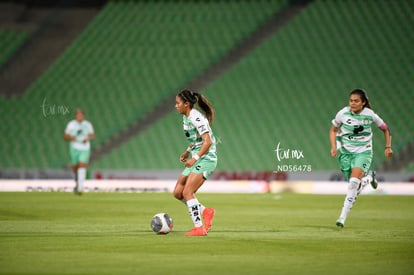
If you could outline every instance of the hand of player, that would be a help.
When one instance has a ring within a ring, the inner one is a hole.
[[[337,149],[335,148],[331,148],[330,155],[331,153],[331,157],[336,157],[337,153]]]
[[[180,162],[185,162],[186,161],[188,157],[190,152],[186,151],[184,153],[180,155]]]
[[[197,159],[192,158],[190,160],[189,158],[186,162],[185,166],[187,167],[191,167],[195,164],[196,160]]]
[[[387,160],[393,155],[393,152],[391,148],[386,148],[385,151],[385,156]]]

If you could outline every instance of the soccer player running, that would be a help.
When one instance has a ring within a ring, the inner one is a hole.
[[[387,160],[393,153],[391,147],[391,136],[390,131],[385,123],[372,109],[367,95],[365,91],[361,89],[354,89],[349,96],[349,106],[345,107],[338,112],[332,121],[332,125],[329,132],[329,136],[331,148],[330,153],[332,157],[338,156],[339,166],[348,183],[348,187],[341,213],[335,224],[339,227],[344,227],[347,216],[349,212],[363,188],[369,184],[376,190],[378,184],[375,178],[375,172],[370,170],[373,155],[372,144],[372,131],[371,124],[375,124],[383,131],[385,138],[385,156]]]
[[[72,169],[75,174],[76,185],[73,191],[74,195],[82,195],[84,188],[84,183],[86,176],[86,168],[89,161],[90,155],[90,141],[95,138],[94,130],[92,124],[88,121],[84,119],[84,113],[81,109],[77,109],[75,113],[75,119],[70,121],[67,125],[65,130],[64,137],[65,140],[70,141],[69,151],[71,159]]]
[[[186,151],[180,155],[180,161],[185,163],[185,168],[177,181],[173,194],[175,198],[183,202],[188,207],[190,215],[195,227],[184,236],[206,236],[211,227],[215,211],[213,208],[207,208],[199,202],[195,195],[198,190],[215,169],[217,165],[216,144],[216,140],[212,131],[211,126],[215,116],[215,110],[209,102],[206,97],[199,93],[193,92],[189,90],[182,90],[176,97],[175,107],[179,113],[183,115],[183,123],[184,133],[187,138],[189,145]]]

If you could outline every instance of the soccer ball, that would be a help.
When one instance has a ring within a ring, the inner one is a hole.
[[[153,231],[157,234],[167,234],[172,230],[173,226],[173,221],[171,217],[168,214],[164,213],[158,213],[153,216],[151,222],[151,227]]]

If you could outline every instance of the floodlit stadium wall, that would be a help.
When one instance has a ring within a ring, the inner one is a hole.
[[[231,181],[216,181],[212,180],[205,183],[199,190],[200,193],[274,193],[289,192],[311,194],[345,194],[347,186],[346,182],[319,181],[246,181],[241,180]],[[85,192],[126,192],[131,193],[135,192],[139,193],[146,192],[172,192],[176,182],[175,180],[87,180],[85,183]],[[0,191],[5,192],[71,192],[74,186],[74,180],[0,180]],[[414,195],[414,183],[392,182],[394,183],[380,183],[379,187],[375,190],[369,187],[365,188],[362,193],[382,195],[386,194],[393,195]]]

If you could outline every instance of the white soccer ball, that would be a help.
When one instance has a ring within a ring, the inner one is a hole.
[[[153,231],[157,234],[167,234],[172,230],[173,226],[173,221],[171,217],[168,214],[164,213],[158,213],[153,216],[151,222],[151,227]]]

